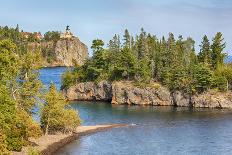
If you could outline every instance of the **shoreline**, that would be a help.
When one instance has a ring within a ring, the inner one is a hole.
[[[81,136],[86,136],[84,135],[92,134],[98,132],[105,131],[109,129],[128,126],[130,125],[124,124],[110,124],[109,125],[105,125],[85,126],[80,126],[71,134],[64,134],[48,135],[44,135],[37,139],[30,139],[31,144],[33,144],[32,147],[23,147],[22,151],[20,152],[13,152],[13,155],[27,155],[30,148],[32,148],[35,150],[36,150],[42,154],[40,155],[51,155],[57,152],[59,149],[75,140]]]
[[[167,106],[180,107],[203,108],[231,109],[232,109],[232,91],[221,92],[216,90],[210,90],[200,94],[191,95],[184,93],[181,91],[171,91],[164,86],[157,83],[153,83],[153,85],[158,85],[158,87],[149,86],[147,87],[141,88],[132,84],[131,81],[118,81],[113,83],[109,81],[102,81],[97,84],[93,82],[84,82],[78,83],[63,89],[62,92],[68,101],[103,101],[107,101],[112,104],[119,105],[128,105],[151,106]]]

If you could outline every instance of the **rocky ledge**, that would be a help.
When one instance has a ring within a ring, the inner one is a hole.
[[[109,101],[113,104],[143,105],[164,106],[192,107],[201,108],[232,108],[232,92],[228,92],[224,93],[214,91],[210,91],[203,94],[193,96],[185,95],[179,91],[171,92],[166,88],[156,83],[147,87],[143,88],[138,87],[133,85],[133,83],[128,81],[119,82],[115,82],[111,83],[106,81],[103,81],[97,84],[92,82],[80,83],[65,90],[62,91],[66,96],[68,100],[99,101]]]

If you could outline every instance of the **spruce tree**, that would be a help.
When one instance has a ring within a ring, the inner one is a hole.
[[[213,41],[213,42],[211,46],[212,54],[212,66],[215,70],[216,69],[222,65],[223,65],[225,56],[225,53],[223,53],[224,48],[225,50],[226,42],[225,44],[223,36],[221,32],[218,32],[215,36],[212,41]]]
[[[200,49],[201,47],[199,54],[198,53],[198,58],[199,62],[200,62],[206,65],[211,65],[212,61],[211,63],[212,58],[212,54],[210,46],[210,43],[208,37],[205,35],[203,38],[202,43],[201,41]]]
[[[128,30],[126,29],[123,36],[124,43],[123,44],[124,47],[131,48],[131,37]]]
[[[70,132],[74,131],[77,126],[80,125],[80,119],[76,111],[69,109],[66,108],[67,104],[68,104],[63,95],[59,92],[58,93],[54,84],[51,84],[49,90],[49,91],[45,96],[45,102],[46,102],[43,108],[42,107],[41,118],[41,124],[43,128],[45,134],[60,132],[67,133],[65,132]]]

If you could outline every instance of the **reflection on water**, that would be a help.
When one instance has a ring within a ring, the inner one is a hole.
[[[108,131],[85,136],[59,150],[58,155],[65,154],[75,155],[90,154],[145,154],[143,155],[152,154],[232,154],[231,144],[232,142],[232,112],[225,110],[195,109],[167,107],[148,107],[130,106],[112,105],[108,103],[80,102],[72,104],[73,108],[78,109],[81,117],[84,121],[83,124],[88,125],[114,123],[121,123],[136,124],[136,126],[118,128]]]

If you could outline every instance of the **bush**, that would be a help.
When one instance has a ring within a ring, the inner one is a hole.
[[[212,84],[212,88],[216,88],[220,91],[227,91],[228,86],[227,79],[223,76],[214,76]]]
[[[226,85],[228,84],[228,88],[230,87],[231,90],[232,88],[232,66],[228,65],[226,66],[222,66],[218,68],[215,72],[215,76],[222,77],[220,78],[224,77],[226,81],[227,84]]]
[[[28,150],[28,155],[41,155],[41,153],[36,149],[32,147],[29,147]]]
[[[0,129],[0,154],[3,155],[10,155],[11,153],[7,150],[6,137]]]
[[[207,90],[209,90],[212,84],[213,78],[213,74],[210,68],[206,66],[199,64],[200,65],[195,65],[192,70],[193,70],[192,72],[194,73],[192,73],[194,84],[193,82],[193,86],[195,86],[197,92],[201,93]]]
[[[77,112],[71,109],[67,109],[66,107],[68,103],[67,102],[64,97],[61,93],[57,92],[56,88],[54,84],[51,84],[49,92],[45,95],[45,102],[46,102],[43,108],[42,107],[41,118],[41,124],[45,134],[53,134],[57,132],[63,132],[63,133],[75,131],[73,130],[79,125],[81,121]]]

